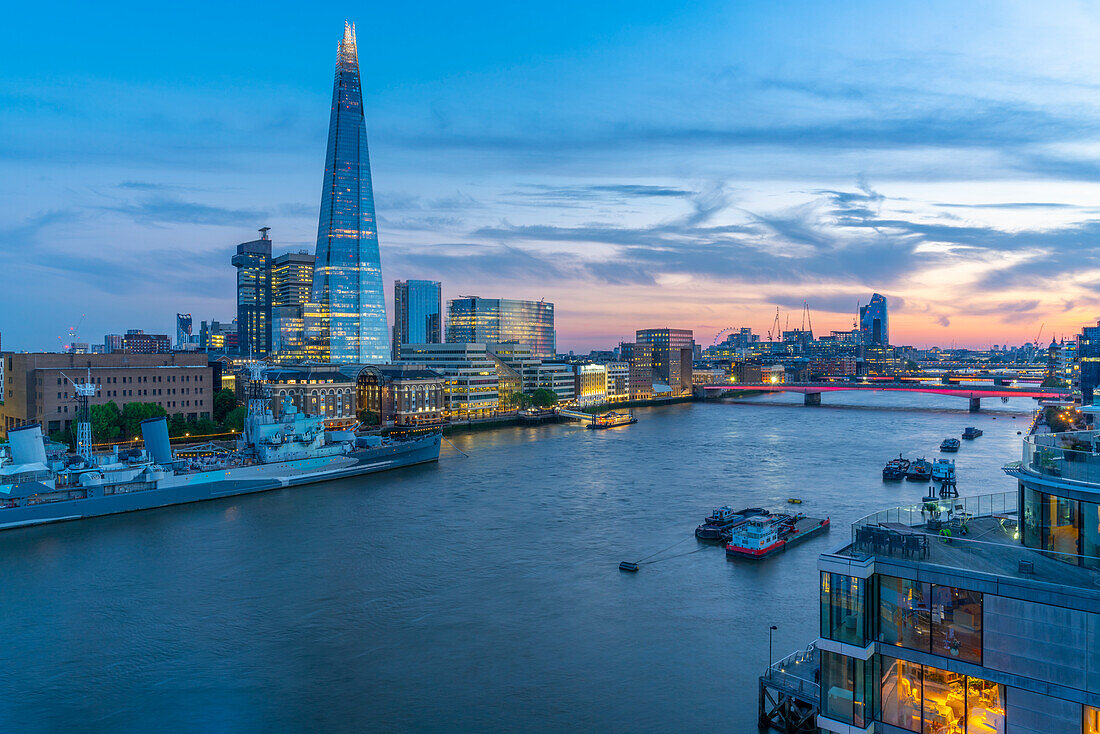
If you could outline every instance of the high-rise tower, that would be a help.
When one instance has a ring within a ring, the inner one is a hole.
[[[383,363],[389,361],[390,351],[370,169],[354,26],[345,23],[344,34],[338,48],[320,213],[312,294],[318,322],[318,357],[334,362],[355,363]]]

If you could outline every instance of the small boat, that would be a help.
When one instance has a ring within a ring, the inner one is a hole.
[[[726,547],[726,555],[760,559],[784,550],[793,545],[828,529],[830,523],[829,519],[810,518],[799,513],[794,515],[786,514],[774,514],[754,517],[736,527],[732,531],[730,540]]]
[[[954,452],[958,451],[961,445],[960,440],[955,438],[945,438],[940,445],[940,452]]]
[[[899,458],[889,461],[882,471],[882,476],[884,480],[900,480],[904,478],[910,466],[910,462],[899,454]]]
[[[803,500],[799,498],[788,498],[788,503],[793,504],[802,504]]]
[[[922,457],[913,461],[905,475],[906,479],[912,481],[926,481],[930,479],[932,474],[932,463]]]
[[[620,413],[612,411],[603,415],[595,416],[592,421],[587,424],[586,428],[591,429],[604,429],[622,426],[637,423],[637,419],[630,413]]]
[[[619,570],[633,573],[639,570],[638,564],[634,562],[622,561],[619,565]]]
[[[765,508],[745,508],[735,512],[727,505],[714,510],[711,515],[704,519],[704,523],[696,528],[695,535],[699,540],[720,540],[729,533],[730,529],[754,516],[769,514]]]
[[[967,427],[962,434],[962,438],[965,439],[971,440],[983,435],[983,431],[975,427]]]
[[[932,466],[932,472],[931,477],[933,481],[942,482],[954,482],[956,477],[954,460],[940,459],[934,459]]]

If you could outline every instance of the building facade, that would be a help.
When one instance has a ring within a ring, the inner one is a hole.
[[[382,426],[406,429],[413,428],[428,428],[443,423],[446,406],[445,380],[440,374],[421,365],[411,364],[394,364],[365,367],[359,370],[357,376],[359,410],[370,410],[378,415]]]
[[[0,428],[6,436],[7,430],[31,423],[39,423],[46,434],[69,429],[76,418],[77,405],[72,383],[90,378],[97,387],[97,393],[89,400],[92,406],[115,402],[120,408],[129,403],[152,403],[164,408],[169,415],[181,414],[191,420],[211,417],[215,391],[213,371],[204,354],[179,353],[163,354],[136,354],[124,352],[106,354],[10,353],[2,353],[6,395],[0,409]]]
[[[554,325],[554,304],[544,301],[529,301],[509,299],[490,299],[475,297],[465,297],[448,301],[448,314],[445,340],[456,343],[514,342],[529,345],[534,356],[543,359],[554,359],[556,355],[556,333]]]
[[[171,340],[167,335],[153,334],[147,334],[142,330],[128,330],[122,338],[122,349],[134,354],[161,354],[171,352]]]
[[[1078,364],[1078,373],[1077,377],[1083,404],[1088,405],[1094,403],[1094,393],[1096,388],[1100,383],[1100,322],[1095,326],[1084,327],[1077,339],[1077,349],[1076,356]]]
[[[559,363],[543,363],[539,365],[537,388],[551,391],[555,394],[559,403],[572,403],[575,397],[575,379],[572,365]]]
[[[1100,462],[1093,446],[1097,432],[1030,435],[1024,442],[1023,459],[1004,468],[1019,483],[1015,492],[933,501],[870,515],[854,524],[850,541],[819,558],[821,598],[819,727],[830,732],[1011,732],[1020,734],[1096,732],[1100,719],[1100,561]]]
[[[879,294],[875,293],[868,304],[859,308],[859,320],[860,344],[867,345],[886,346],[890,344],[889,337],[889,326],[887,304],[886,298]]]
[[[649,400],[653,398],[653,386],[652,344],[644,343],[620,343],[620,358],[630,366],[630,377],[629,381],[630,401]]]
[[[693,331],[681,329],[663,328],[636,330],[636,343],[651,345],[653,371],[656,378],[672,387],[674,382],[679,386],[681,361],[679,351],[685,348],[689,350],[689,363],[693,357]]]
[[[499,384],[497,364],[483,343],[447,343],[443,344],[403,344],[401,355],[403,363],[419,364],[441,375],[444,381],[445,399],[445,418],[456,420],[463,420],[490,417],[499,410]]]
[[[270,392],[272,412],[277,416],[281,415],[285,397],[301,412],[307,415],[325,417],[327,427],[349,426],[357,422],[357,386],[355,376],[350,376],[334,365],[312,365],[307,367],[266,370],[263,380]],[[249,392],[250,380],[247,371],[241,370],[236,373],[235,389],[239,400],[245,401]]]
[[[266,227],[260,230],[260,239],[239,244],[231,261],[236,270],[236,279],[238,346],[242,354],[258,357],[266,356],[271,351],[272,329],[272,256],[271,244]]]
[[[608,371],[606,366],[602,364],[583,364],[581,365],[573,365],[574,379],[574,401],[581,406],[588,406],[599,405],[607,402]]]
[[[271,268],[271,300],[273,308],[292,306],[304,307],[311,299],[315,256],[305,251],[300,251],[281,254],[273,258]]]
[[[386,363],[391,357],[380,258],[377,228],[362,97],[355,28],[346,23],[339,47],[333,89],[311,300],[317,305],[318,322],[314,337],[318,342],[318,356],[331,362],[368,364]]]
[[[631,367],[629,363],[616,361],[606,363],[607,375],[607,401],[611,403],[629,401],[631,392],[630,383],[630,373]]]
[[[394,282],[394,308],[395,314],[392,344],[394,360],[399,359],[401,344],[422,344],[443,342],[441,285],[440,281],[409,280]]]

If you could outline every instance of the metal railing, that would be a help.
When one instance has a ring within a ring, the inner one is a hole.
[[[820,686],[814,679],[820,665],[820,654],[815,644],[811,643],[806,649],[796,651],[769,666],[764,675],[765,679],[772,683],[800,696],[798,697],[820,701]]]
[[[858,529],[867,526],[877,526],[887,523],[898,523],[912,527],[924,526],[931,520],[946,522],[959,518],[990,517],[997,515],[1015,516],[1017,512],[1017,492],[1002,492],[980,495],[951,498],[939,498],[912,505],[902,506],[880,511],[863,517],[853,523],[851,529],[853,543]]]

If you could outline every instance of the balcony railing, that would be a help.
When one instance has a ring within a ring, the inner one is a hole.
[[[857,529],[868,526],[879,526],[890,523],[897,523],[911,527],[926,526],[930,519],[948,527],[953,524],[960,527],[961,523],[977,517],[1016,516],[1018,499],[1016,491],[981,495],[930,500],[917,504],[897,507],[870,514],[861,518],[851,525],[852,541],[856,541]]]
[[[764,676],[766,680],[804,699],[820,700],[820,688],[816,680],[820,666],[820,652],[812,642],[806,649],[796,651],[769,666]]]
[[[1037,434],[1028,436],[1024,443],[1023,458],[1019,469],[1029,473],[1100,486],[1100,431],[1076,431],[1060,433]]]

